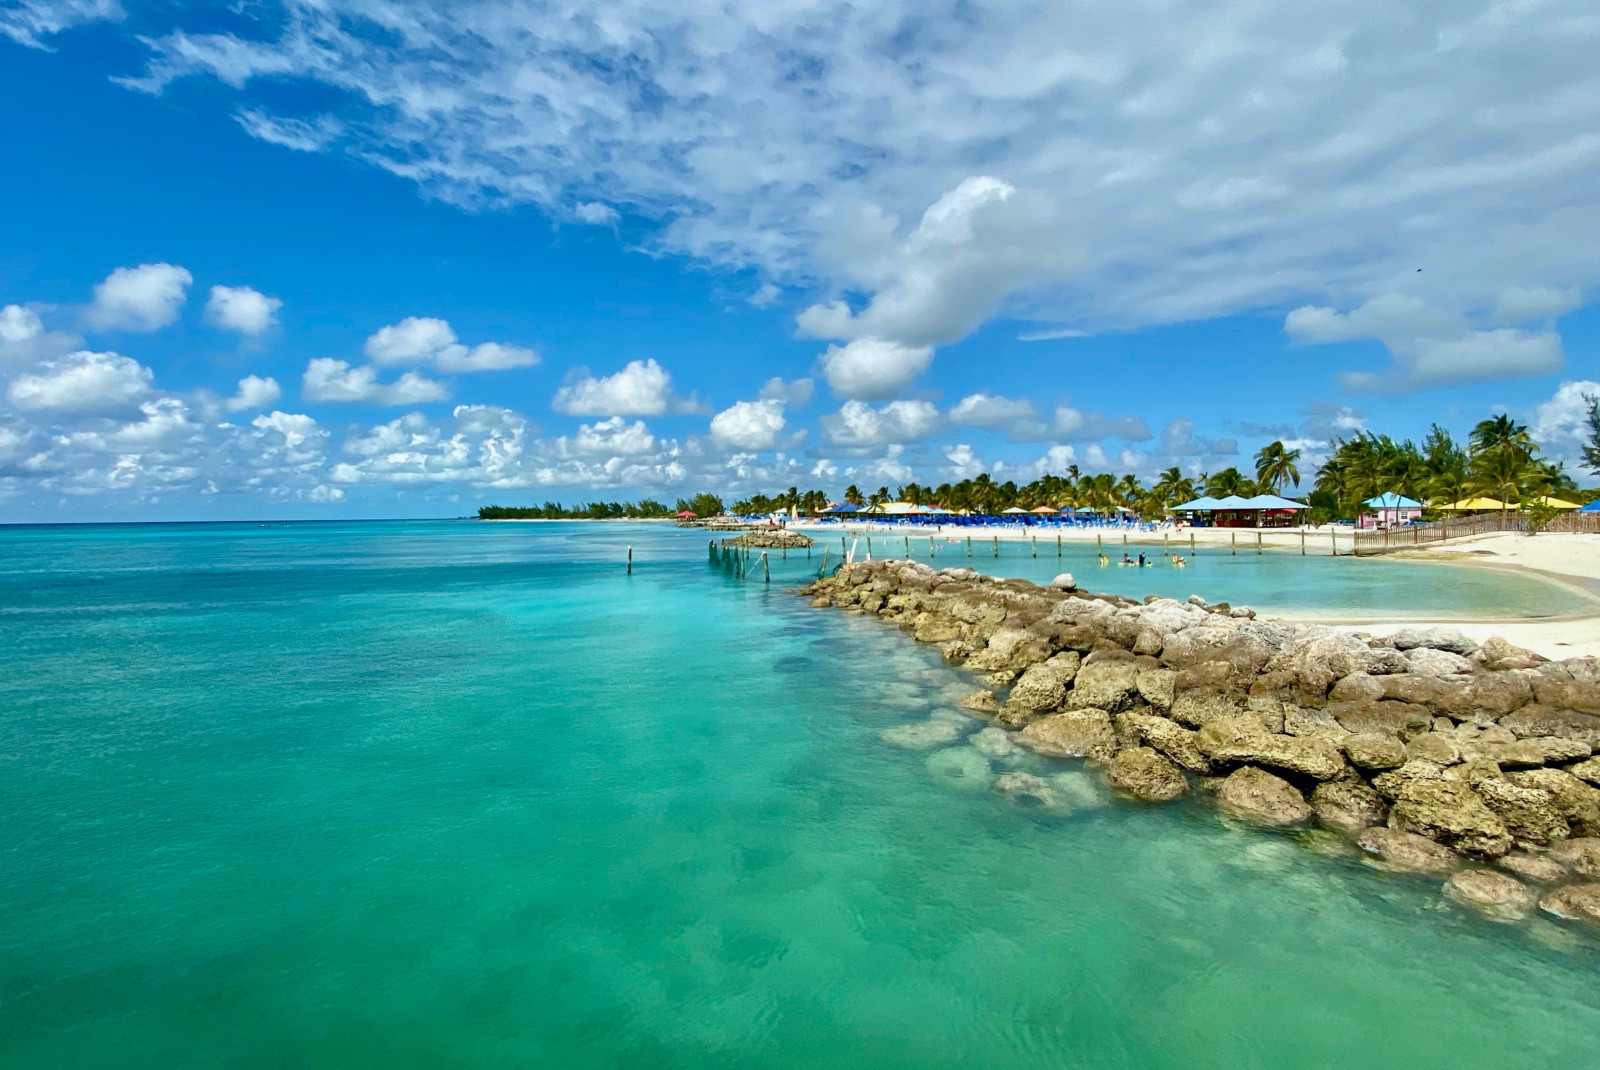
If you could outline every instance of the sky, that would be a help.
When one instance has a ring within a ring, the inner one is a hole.
[[[1275,438],[1302,449],[1307,478],[1332,439],[1365,430],[1419,439],[1435,421],[1463,436],[1483,416],[1508,411],[1575,474],[1584,396],[1600,387],[1600,13],[1589,0],[1452,3],[1017,3],[578,0],[329,0],[200,5],[109,0],[0,0],[0,522],[462,516],[485,504],[679,497],[954,481],[984,471],[1021,482],[1071,466],[1150,476],[1175,464],[1191,475],[1238,465]]]

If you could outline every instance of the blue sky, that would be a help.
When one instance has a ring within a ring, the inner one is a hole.
[[[0,506],[9,520],[458,515],[484,503],[582,499],[946,481],[987,469],[1021,481],[1071,464],[1147,475],[1175,463],[1194,473],[1242,463],[1266,440],[1291,439],[1313,460],[1331,436],[1362,428],[1418,437],[1436,420],[1460,433],[1492,410],[1527,419],[1553,457],[1574,457],[1582,394],[1598,390],[1596,275],[1600,273],[1600,80],[1591,63],[1600,25],[1585,5],[1314,5],[1276,19],[1249,5],[1132,6],[1113,19],[1097,5],[847,4],[453,3],[446,15],[412,3],[243,4],[231,12],[95,0],[0,0],[0,454]]]

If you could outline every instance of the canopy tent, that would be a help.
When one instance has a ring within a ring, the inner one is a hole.
[[[1561,510],[1575,510],[1580,509],[1579,504],[1575,503],[1547,495],[1534,499],[1534,500],[1549,507]]]
[[[698,518],[696,513],[690,510],[684,510],[676,513],[676,518],[683,519],[687,519]]]
[[[1588,513],[1600,513],[1600,499],[1597,500],[1580,507],[1579,512]]]
[[[1057,515],[1059,511],[1051,507],[1042,505],[1029,511],[1036,515]]]
[[[1410,509],[1422,509],[1422,503],[1393,492],[1387,492],[1363,503],[1368,507],[1379,510]]]
[[[1220,503],[1216,498],[1209,496],[1203,496],[1173,507],[1173,511],[1209,511],[1217,507]]]
[[[1511,507],[1504,502],[1484,497],[1474,497],[1439,507],[1443,511],[1497,511],[1509,509]]]
[[[1250,500],[1236,494],[1231,494],[1223,498],[1217,500],[1213,508],[1217,510],[1234,510],[1252,508],[1246,503]]]
[[[844,514],[851,514],[865,511],[865,507],[848,503],[844,503],[831,506],[820,511],[820,513],[825,515]]]
[[[1027,515],[1029,511],[1013,506],[1002,511],[1002,515]]]
[[[1271,494],[1260,494],[1244,500],[1244,504],[1241,508],[1272,510],[1304,510],[1309,507],[1301,503]]]

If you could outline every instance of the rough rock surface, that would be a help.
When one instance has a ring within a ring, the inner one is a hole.
[[[1117,750],[1115,734],[1110,717],[1103,709],[1079,709],[1047,716],[1028,724],[1021,732],[1020,740],[1040,754],[1057,757],[1086,757],[1101,761],[1109,761]]]
[[[1318,784],[1312,793],[1311,802],[1319,820],[1325,825],[1343,831],[1355,833],[1365,828],[1382,823],[1387,815],[1387,806],[1375,790],[1363,782],[1353,781],[1331,781]]]
[[[1185,794],[1188,790],[1188,782],[1175,764],[1157,751],[1148,747],[1133,747],[1118,752],[1109,764],[1107,771],[1108,778],[1114,787],[1141,800],[1152,801],[1166,801]]]
[[[989,687],[956,700],[969,711],[994,720],[968,742],[930,755],[928,768],[952,784],[992,787],[1019,802],[1066,812],[1076,806],[1056,779],[1013,768],[994,777],[986,762],[1040,764],[1020,747],[1049,758],[1091,757],[1122,791],[1146,799],[1170,798],[1187,790],[1189,773],[1228,811],[1264,825],[1294,825],[1316,817],[1391,863],[1447,872],[1465,856],[1496,860],[1501,873],[1479,870],[1453,881],[1452,897],[1481,906],[1499,889],[1495,910],[1517,901],[1506,873],[1548,886],[1545,904],[1563,917],[1600,918],[1600,658],[1551,661],[1496,638],[1480,646],[1453,629],[1407,629],[1376,638],[1269,620],[1199,599],[1129,599],[1086,592],[1064,578],[1046,589],[1024,581],[893,560],[846,565],[797,591],[817,606],[882,616]],[[915,750],[954,742],[962,728],[937,717],[884,731],[886,741]]]
[[[1361,832],[1357,838],[1358,846],[1393,866],[1419,872],[1449,872],[1460,864],[1460,858],[1449,849],[1421,835],[1387,827],[1370,827]]]
[[[1475,908],[1491,918],[1504,921],[1519,920],[1529,914],[1533,906],[1533,896],[1523,884],[1506,874],[1486,869],[1467,869],[1456,873],[1446,882],[1444,889],[1445,895],[1455,901]]]
[[[1297,788],[1284,780],[1256,767],[1244,765],[1224,780],[1217,793],[1219,804],[1234,816],[1258,824],[1281,826],[1301,824],[1313,817],[1313,811]]]

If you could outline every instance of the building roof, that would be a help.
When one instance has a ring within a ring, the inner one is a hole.
[[[1589,503],[1581,507],[1579,511],[1582,512],[1600,512],[1600,499]]]
[[[1368,507],[1379,509],[1414,508],[1421,508],[1421,503],[1393,492],[1387,492],[1363,503]]]
[[[1507,504],[1497,500],[1485,497],[1474,497],[1439,507],[1445,511],[1479,511],[1502,510],[1510,508]]]
[[[1210,496],[1203,496],[1173,507],[1173,511],[1207,511],[1214,508],[1219,504],[1218,500]]]
[[[1546,505],[1559,510],[1575,510],[1581,507],[1576,503],[1546,495],[1541,497],[1536,500]]]
[[[1244,500],[1244,508],[1278,510],[1303,510],[1308,507],[1302,503],[1271,494],[1260,494]]]

